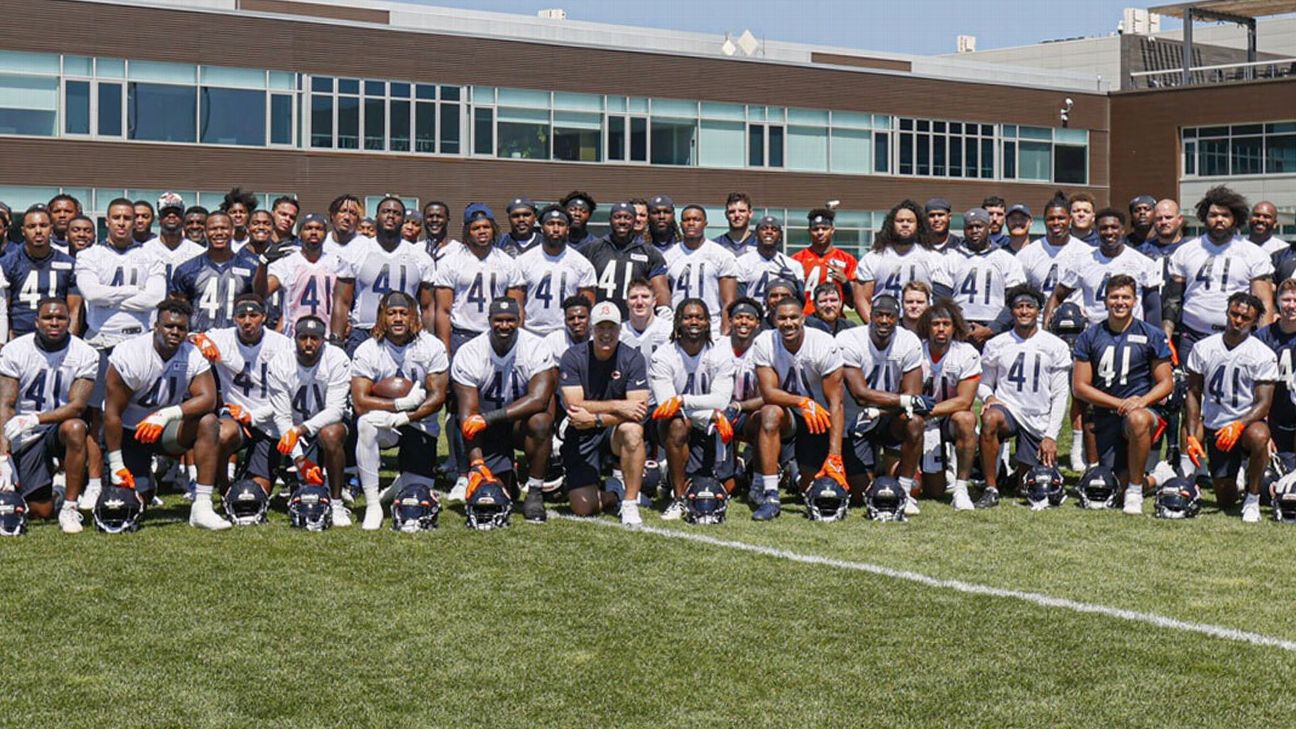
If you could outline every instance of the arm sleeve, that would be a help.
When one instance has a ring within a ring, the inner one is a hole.
[[[283,357],[273,362],[269,369],[267,377],[269,389],[269,405],[273,411],[273,420],[276,430],[280,434],[286,433],[293,425],[293,411],[291,406],[292,388],[293,384],[288,376],[287,368],[283,362]]]
[[[83,261],[82,265],[78,266],[78,284],[83,297],[87,303],[97,306],[111,307],[120,305],[139,292],[129,287],[121,286],[111,286],[101,283],[92,261]]]
[[[656,403],[663,403],[676,395],[672,372],[666,356],[654,356],[649,367],[649,385],[652,395],[652,401]]]
[[[717,369],[711,383],[709,392],[699,395],[684,395],[684,409],[691,411],[688,416],[696,422],[707,423],[710,419],[712,411],[722,409],[728,406],[732,398],[734,387],[734,369],[732,357],[718,358]]]
[[[1162,309],[1161,295],[1159,291],[1155,289],[1145,290],[1142,302],[1144,321],[1157,323],[1161,321]]]

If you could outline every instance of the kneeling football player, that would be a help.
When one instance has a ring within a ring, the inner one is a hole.
[[[60,460],[66,475],[66,493],[57,517],[63,533],[82,532],[77,501],[86,479],[87,425],[84,416],[98,371],[98,353],[86,343],[69,332],[70,313],[66,301],[48,297],[37,304],[35,331],[10,341],[0,353],[0,421],[3,425],[3,435],[0,439],[0,490],[19,486],[32,516],[48,519],[54,515],[55,494],[52,485],[56,459]]]
[[[926,419],[922,473],[924,495],[933,499],[948,490],[947,446],[953,445],[955,455],[953,505],[956,510],[970,510],[974,508],[967,488],[977,449],[976,416],[972,409],[981,375],[981,360],[978,350],[967,341],[968,328],[958,304],[947,298],[940,298],[923,312],[918,329],[927,333],[923,348],[923,395],[932,398],[934,404]]]
[[[366,502],[362,530],[378,530],[382,522],[382,509],[379,499],[380,450],[398,445],[400,452],[397,486],[412,483],[434,485],[436,444],[439,426],[436,414],[443,406],[447,395],[449,362],[445,344],[422,330],[418,303],[405,292],[393,291],[381,298],[378,318],[371,337],[358,346],[352,366],[351,395],[357,415],[356,459]],[[407,394],[392,398],[373,393],[377,382],[398,376],[414,383]]]
[[[193,310],[188,303],[175,298],[159,303],[153,331],[131,338],[117,345],[109,358],[104,414],[104,436],[112,484],[136,489],[143,504],[149,504],[156,489],[150,470],[153,455],[176,456],[192,448],[197,466],[195,497],[190,513],[190,526],[221,531],[233,525],[216,514],[211,502],[219,459],[219,421],[214,412],[217,400],[216,385],[208,362],[195,345],[187,340]]]
[[[514,473],[514,452],[519,448],[525,453],[528,469],[524,515],[528,522],[539,523],[546,521],[542,490],[552,448],[553,417],[549,409],[558,380],[554,361],[541,336],[520,329],[521,315],[519,303],[511,297],[498,297],[489,306],[489,331],[468,341],[456,353],[450,376],[470,462],[469,490],[492,475],[500,478],[510,493],[517,493],[517,479]]]

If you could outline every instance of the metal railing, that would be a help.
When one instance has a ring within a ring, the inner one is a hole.
[[[1296,76],[1296,58],[1281,58],[1260,61],[1196,66],[1190,68],[1191,85],[1210,85]],[[1184,85],[1183,71],[1181,67],[1158,70],[1133,72],[1129,74],[1132,88],[1136,89],[1180,87]]]

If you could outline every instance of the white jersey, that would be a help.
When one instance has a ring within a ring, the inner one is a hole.
[[[782,252],[776,250],[771,257],[767,258],[761,254],[759,247],[753,246],[736,259],[738,284],[744,289],[743,295],[764,302],[768,285],[774,279],[783,279],[795,283],[800,283],[804,275],[803,266],[793,258]]]
[[[279,354],[271,363],[269,372],[270,396],[276,433],[281,435],[294,425],[303,425],[308,436],[313,436],[326,426],[344,421],[347,414],[350,389],[351,362],[342,348],[324,343],[318,361],[312,366],[302,365],[297,358],[295,348]]]
[[[358,238],[350,243],[339,257],[342,262],[338,277],[354,280],[355,287],[350,316],[352,329],[368,330],[375,325],[381,299],[392,291],[402,291],[418,301],[420,287],[432,284],[436,264],[425,252],[398,241],[394,249],[389,252],[373,238]]]
[[[738,272],[736,259],[730,251],[717,243],[704,239],[697,248],[690,248],[685,242],[669,247],[664,253],[667,264],[667,276],[672,289],[672,306],[677,307],[686,298],[694,297],[702,299],[708,308],[713,336],[719,334],[721,325],[721,307],[719,284],[720,278],[732,278],[736,280]]]
[[[1193,346],[1186,364],[1187,371],[1201,376],[1203,381],[1201,400],[1202,421],[1205,428],[1216,430],[1240,418],[1255,406],[1255,385],[1262,383],[1277,383],[1280,379],[1277,357],[1274,351],[1256,337],[1249,336],[1231,350],[1224,341],[1224,335],[1220,333],[1204,338]]]
[[[77,283],[86,305],[87,338],[102,346],[110,346],[127,337],[142,333],[148,328],[156,306],[165,296],[167,287],[166,262],[150,254],[147,246],[137,245],[121,250],[109,243],[88,247],[77,256],[75,267]]]
[[[1266,254],[1271,256],[1287,249],[1290,245],[1284,240],[1271,234],[1267,239],[1261,242],[1252,242],[1257,246]]]
[[[646,362],[651,362],[653,355],[658,348],[669,342],[673,329],[672,322],[661,317],[654,316],[647,328],[642,331],[637,330],[629,320],[624,321],[621,326],[620,341],[639,350]]]
[[[548,347],[544,346],[540,337],[527,331],[517,331],[517,338],[512,349],[503,355],[499,355],[491,344],[489,332],[481,334],[462,345],[456,353],[450,372],[451,380],[460,385],[478,390],[480,413],[504,408],[527,394],[529,381],[536,375],[554,369],[557,365]]]
[[[273,413],[271,409],[269,371],[272,362],[288,353],[296,352],[291,339],[275,331],[264,329],[260,341],[249,345],[239,339],[237,326],[210,330],[206,334],[220,351],[221,357],[213,366],[219,383],[222,399],[225,404],[236,404],[251,412],[256,426],[267,429],[272,426]]]
[[[930,286],[934,284],[951,286],[952,282],[947,270],[949,256],[915,244],[910,246],[908,252],[902,253],[891,247],[878,251],[870,251],[862,256],[856,269],[856,279],[861,282],[875,281],[873,297],[888,293],[900,300],[904,285],[915,280],[922,281]]]
[[[754,347],[754,341],[743,353],[739,354],[733,348],[733,335],[723,338],[715,345],[732,354],[734,362],[734,392],[732,398],[736,401],[742,401],[760,396],[753,357]]]
[[[1221,245],[1216,245],[1205,235],[1186,242],[1171,255],[1167,268],[1170,276],[1183,279],[1184,285],[1182,312],[1182,325],[1202,334],[1223,328],[1227,317],[1227,299],[1231,294],[1241,291],[1248,291],[1252,279],[1274,275],[1274,268],[1270,257],[1249,241],[1236,237]]]
[[[1116,257],[1109,257],[1099,248],[1091,248],[1086,255],[1073,257],[1060,275],[1059,283],[1070,289],[1081,292],[1081,307],[1090,324],[1097,324],[1107,319],[1105,300],[1107,283],[1112,275],[1123,274],[1133,277],[1137,285],[1132,313],[1134,317],[1141,320],[1143,316],[1142,301],[1147,292],[1158,290],[1162,283],[1162,268],[1157,262],[1126,245]]]
[[[336,236],[334,231],[330,230],[322,244],[323,251],[337,255],[342,258],[348,258],[349,254],[347,253],[353,245],[359,243],[363,245],[366,242],[376,242],[374,238],[357,233],[345,244],[341,243]]]
[[[648,369],[650,389],[655,403],[662,403],[674,396],[682,396],[684,415],[696,424],[704,426],[709,422],[715,410],[722,410],[730,404],[734,389],[734,358],[731,350],[706,342],[697,355],[688,355],[679,342],[659,348],[654,354]]]
[[[109,363],[132,393],[122,416],[122,426],[127,429],[134,429],[142,419],[162,408],[179,404],[188,398],[191,381],[211,369],[209,363],[192,343],[185,341],[169,360],[164,361],[153,346],[154,333],[149,331],[118,344],[109,357]]]
[[[323,320],[327,332],[330,327],[334,288],[338,277],[346,265],[336,254],[325,252],[313,263],[299,250],[270,264],[266,276],[276,279],[283,300],[284,334],[291,337],[295,330],[295,323],[304,316],[313,315]]]
[[[970,379],[979,380],[982,372],[981,357],[974,346],[965,342],[951,341],[945,354],[938,362],[932,359],[929,343],[924,342],[922,363],[923,375],[923,395],[934,398],[937,403],[956,397],[959,384]]]
[[[543,336],[564,327],[563,301],[583,288],[592,289],[595,285],[595,271],[588,258],[566,245],[558,255],[550,255],[542,245],[532,248],[516,258],[526,289],[526,304],[524,326],[530,332]]]
[[[978,253],[961,246],[944,257],[947,263],[954,299],[962,308],[963,315],[970,321],[980,323],[994,321],[1005,307],[1005,293],[1006,289],[1025,283],[1025,276],[1022,265],[1014,255],[1006,250],[992,245],[986,250]]]
[[[175,269],[188,260],[203,254],[206,250],[206,246],[183,237],[175,249],[170,248],[159,238],[154,238],[142,245],[148,259],[161,262],[164,267],[165,280],[168,284]],[[77,256],[85,255],[85,250]]]
[[[786,349],[780,332],[773,330],[760,333],[752,346],[752,361],[757,368],[766,367],[773,369],[777,375],[780,389],[790,394],[810,397],[826,408],[828,404],[823,391],[822,381],[824,377],[840,369],[843,365],[843,358],[832,335],[826,332],[806,327],[800,348],[794,354]]]
[[[1049,242],[1047,238],[1042,237],[1027,245],[1017,253],[1016,257],[1023,270],[1027,284],[1032,288],[1040,291],[1046,300],[1051,296],[1063,270],[1067,268],[1072,257],[1081,256],[1091,251],[1092,247],[1081,240],[1072,236],[1065,245],[1056,246]],[[1081,294],[1077,289],[1068,297],[1067,302],[1081,304]]]
[[[437,264],[434,285],[438,288],[447,288],[453,291],[453,304],[450,312],[451,324],[458,329],[481,333],[489,329],[487,312],[491,300],[506,295],[509,289],[520,288],[526,285],[517,260],[492,245],[484,258],[479,258],[467,245],[458,245]]]
[[[878,349],[870,336],[870,326],[859,326],[843,330],[837,335],[836,340],[845,366],[856,368],[862,372],[870,389],[892,393],[901,393],[901,383],[905,374],[921,368],[923,356],[923,345],[917,336],[907,330],[897,326],[885,347]],[[852,395],[844,398],[847,423],[853,422],[860,408]],[[875,419],[871,425],[876,425]]]
[[[429,375],[445,372],[449,369],[448,355],[444,344],[438,339],[425,332],[420,332],[416,338],[403,345],[397,345],[386,339],[371,338],[363,342],[356,350],[352,364],[351,375],[368,379],[374,382],[387,378],[399,376],[425,385]],[[423,420],[409,424],[435,437],[439,432],[438,414],[433,413]]]
[[[1014,329],[992,338],[986,343],[981,357],[982,377],[978,390],[983,401],[992,396],[1010,412],[1020,426],[1034,436],[1056,439],[1066,410],[1070,391],[1069,373],[1072,362],[1070,349],[1061,339],[1046,331],[1038,330],[1028,339],[1021,338]]]
[[[98,352],[79,337],[69,335],[66,347],[56,351],[45,351],[36,342],[37,334],[33,332],[19,337],[5,345],[0,352],[0,375],[17,380],[17,399],[15,405],[15,415],[32,415],[54,410],[69,402],[69,393],[74,380],[85,379],[94,382],[98,376],[99,357]]]
[[[542,339],[542,343],[549,351],[555,363],[560,363],[562,357],[568,349],[583,342],[578,342],[572,338],[566,328],[564,328],[550,333]]]

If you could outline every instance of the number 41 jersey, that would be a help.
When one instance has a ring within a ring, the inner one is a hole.
[[[46,351],[36,344],[34,332],[14,339],[0,351],[0,375],[15,379],[18,383],[18,396],[15,409],[17,415],[37,414],[53,410],[67,403],[72,383],[78,379],[96,380],[98,367],[98,352],[78,337],[69,335],[66,347],[56,351]]]
[[[456,384],[477,389],[479,397],[479,412],[483,413],[505,407],[526,394],[529,381],[536,374],[553,369],[556,365],[551,350],[541,338],[524,330],[519,330],[513,348],[504,355],[498,355],[491,344],[489,331],[477,336],[461,346],[454,359],[451,371],[451,380]]]
[[[278,354],[269,367],[270,401],[273,408],[276,431],[281,435],[295,425],[304,425],[308,436],[314,436],[325,426],[340,422],[346,416],[350,391],[350,376],[351,362],[342,348],[324,343],[319,359],[313,366],[302,365],[297,359],[295,347]]]
[[[190,383],[193,379],[210,370],[210,365],[193,344],[186,340],[169,360],[164,361],[153,346],[154,333],[149,331],[125,341],[115,347],[109,358],[110,366],[115,369],[125,384],[133,393],[122,415],[123,428],[134,429],[143,418],[164,407],[178,405],[187,398]]]
[[[479,258],[466,244],[456,247],[437,263],[434,284],[436,288],[447,288],[453,291],[453,303],[450,314],[451,324],[454,328],[483,333],[489,329],[487,310],[491,300],[505,295],[509,289],[526,286],[516,260],[493,245],[484,258]]]
[[[1194,346],[1186,364],[1187,371],[1203,377],[1203,385],[1201,409],[1204,427],[1213,430],[1220,428],[1251,410],[1255,403],[1255,385],[1266,382],[1275,383],[1279,380],[1278,360],[1275,353],[1257,337],[1249,336],[1232,349],[1227,346],[1221,333],[1203,339]]]

